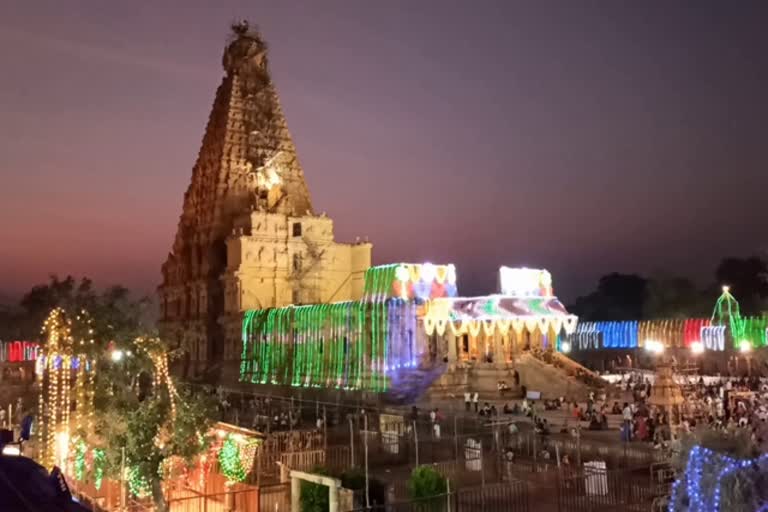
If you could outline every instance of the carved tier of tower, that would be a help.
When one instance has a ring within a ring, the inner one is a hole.
[[[232,37],[223,55],[224,78],[218,88],[189,187],[185,194],[182,212],[172,250],[162,268],[163,282],[159,289],[162,311],[161,332],[171,344],[185,348],[189,361],[205,366],[214,361],[237,359],[242,311],[255,308],[281,307],[293,303],[311,303],[358,299],[362,293],[364,272],[370,265],[371,245],[367,243],[339,244],[334,241],[332,220],[323,215],[315,216],[306,182],[268,69],[266,45],[262,38],[245,23],[234,25]]]

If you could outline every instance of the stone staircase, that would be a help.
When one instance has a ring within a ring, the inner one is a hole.
[[[608,384],[598,376],[569,358],[558,353],[551,353],[549,362],[545,358],[536,357],[530,353],[524,353],[517,358],[515,365],[521,377],[521,384],[526,386],[528,391],[540,391],[543,398],[555,398],[560,396],[579,399],[585,399],[590,391],[604,387]]]
[[[390,405],[404,405],[416,403],[419,398],[426,394],[436,381],[440,379],[446,372],[446,364],[437,364],[435,367],[423,369],[419,368],[411,369],[403,369],[393,374],[391,378],[389,390],[381,395],[380,399],[382,403]]]

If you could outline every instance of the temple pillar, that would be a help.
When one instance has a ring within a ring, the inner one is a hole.
[[[447,357],[448,359],[448,367],[449,371],[453,371],[456,369],[457,357],[457,336],[449,329],[447,333],[448,347]]]
[[[496,368],[505,368],[507,365],[506,356],[504,352],[504,346],[502,343],[502,337],[498,330],[494,330],[493,339],[493,358]]]

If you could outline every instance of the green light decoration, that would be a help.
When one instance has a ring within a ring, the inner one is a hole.
[[[218,460],[222,474],[231,482],[243,482],[248,474],[241,461],[241,457],[240,450],[237,443],[228,433],[218,454]]]
[[[356,390],[361,389],[380,392],[387,390],[389,384],[388,373],[406,352],[402,347],[391,347],[393,336],[401,345],[407,337],[401,325],[406,302],[398,298],[390,298],[390,291],[399,264],[370,268],[366,273],[363,300],[328,304],[298,305],[245,312],[242,327],[243,346],[241,354],[240,381],[261,384],[289,384],[294,386]]]
[[[86,463],[87,446],[85,442],[81,439],[76,442],[75,446],[74,463],[74,476],[78,481],[82,481],[85,477]]]
[[[768,342],[766,338],[766,328],[768,328],[768,319],[764,317],[741,317],[738,301],[730,293],[728,287],[724,285],[722,294],[717,301],[712,316],[712,325],[726,325],[729,329],[733,340],[734,348],[742,350],[766,346]]]
[[[131,494],[140,498],[148,497],[151,493],[151,487],[149,483],[141,474],[138,468],[134,466],[130,466],[128,469],[128,487]]]
[[[100,490],[103,481],[104,473],[104,469],[106,462],[106,457],[105,450],[100,448],[93,449],[93,468],[94,484],[97,490]]]
[[[768,320],[764,317],[747,317],[742,319],[743,325],[743,335],[742,339],[749,341],[752,347],[762,347],[766,345],[766,329],[768,326]]]
[[[732,294],[730,294],[728,285],[722,287],[723,292],[716,302],[713,312],[711,321],[712,325],[728,325],[732,336],[735,348],[740,348],[741,344],[745,339],[745,326],[744,321],[741,316],[738,302]]]

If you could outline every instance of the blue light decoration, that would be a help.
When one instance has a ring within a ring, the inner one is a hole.
[[[62,357],[61,355],[57,355],[54,359],[54,368],[56,369],[60,369],[62,364]]]
[[[764,454],[757,458],[751,459],[738,459],[718,453],[700,446],[694,446],[690,452],[685,472],[682,477],[674,482],[668,507],[668,512],[677,512],[681,510],[678,505],[687,503],[686,512],[719,512],[721,500],[721,490],[724,484],[724,479],[734,477],[736,473],[748,471],[763,473],[768,473],[768,454]],[[765,510],[767,505],[757,492],[753,498],[761,501],[759,510]]]
[[[596,349],[600,349],[600,341],[601,333],[597,330],[595,322],[579,322],[574,333],[573,332],[571,344],[573,348],[578,347],[579,350]]]
[[[602,333],[603,344],[603,348],[636,348],[638,337],[638,321],[613,321],[611,322],[597,322],[597,330]]]
[[[724,351],[725,345],[726,325],[710,325],[708,326],[703,326],[700,331],[701,335],[701,341],[706,350]]]

